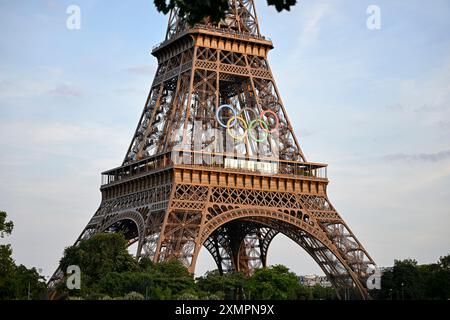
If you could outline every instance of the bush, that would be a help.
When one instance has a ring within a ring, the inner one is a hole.
[[[144,296],[141,294],[137,292],[133,292],[135,291],[129,293],[124,296],[124,300],[145,300]]]

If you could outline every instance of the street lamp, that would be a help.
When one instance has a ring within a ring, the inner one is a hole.
[[[402,300],[404,300],[404,284],[402,281],[401,285],[402,289]]]

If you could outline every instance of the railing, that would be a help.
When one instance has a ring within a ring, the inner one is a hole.
[[[159,48],[164,46],[174,41],[178,38],[189,33],[202,30],[203,31],[212,31],[223,34],[223,35],[237,39],[243,39],[250,40],[255,39],[260,40],[267,41],[271,42],[271,38],[260,35],[256,35],[248,33],[245,33],[223,28],[221,28],[214,26],[208,26],[200,24],[197,24],[190,28],[180,30],[177,34],[173,35],[170,39],[163,41],[152,47],[152,53]]]
[[[241,172],[256,173],[264,175],[289,175],[314,178],[327,180],[327,164],[283,160],[271,158],[259,158],[233,154],[210,153],[198,151],[174,150],[174,151],[156,155],[146,159],[125,165],[102,173],[102,186],[127,180],[143,176],[156,171],[166,169],[170,167],[197,167]]]
[[[261,35],[253,34],[245,32],[241,32],[230,29],[224,28],[220,28],[216,26],[208,26],[201,24],[197,24],[192,28],[187,30],[190,31],[202,30],[207,31],[212,31],[224,34],[225,35],[249,39],[256,39],[268,41],[271,41],[270,38]]]
[[[327,164],[283,160],[274,158],[249,157],[242,155],[224,154],[195,151],[176,150],[172,152],[171,162],[176,166],[197,166],[207,168],[214,168],[232,171],[256,172],[260,174],[271,175],[289,175],[327,179]]]
[[[128,179],[146,175],[151,172],[163,169],[171,166],[170,153],[165,153],[163,154],[159,154],[143,160],[132,163],[113,169],[107,171],[102,173],[102,186],[121,181],[128,180]]]

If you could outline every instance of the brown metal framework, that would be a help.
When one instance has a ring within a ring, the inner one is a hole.
[[[122,166],[103,173],[102,204],[82,233],[77,242],[99,232],[122,232],[131,244],[137,242],[137,258],[147,257],[156,262],[174,258],[182,261],[193,273],[200,249],[204,246],[212,255],[221,273],[242,271],[248,274],[253,270],[267,265],[267,254],[272,240],[280,232],[297,243],[316,261],[336,289],[340,298],[351,292],[364,299],[369,297],[366,287],[367,269],[375,264],[361,244],[329,201],[326,192],[327,183],[326,165],[307,162],[292,128],[268,63],[267,54],[273,47],[272,42],[260,34],[253,0],[230,0],[231,9],[225,20],[217,24],[206,23],[188,27],[175,11],[171,13],[165,41],[155,47],[152,53],[158,60],[158,68],[146,104]],[[205,132],[225,132],[216,119],[215,113],[222,104],[230,104],[249,120],[253,112],[260,114],[266,111],[277,115],[278,123],[268,115],[265,120],[270,130],[277,126],[279,134],[257,144],[246,138],[225,151],[215,136],[195,135],[196,127],[200,127]],[[230,167],[221,162],[206,161],[207,157],[220,154],[232,160],[275,164],[278,170],[274,175],[243,167]],[[57,272],[53,278],[55,282],[62,273]]]

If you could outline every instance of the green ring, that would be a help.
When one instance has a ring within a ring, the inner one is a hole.
[[[265,131],[264,130],[265,134],[264,138],[260,139],[256,139],[254,135],[253,134],[253,130],[255,126],[255,124],[259,122],[264,128],[265,126],[265,130],[268,130],[268,126],[266,122],[264,120],[260,119],[256,119],[251,121],[248,127],[248,133],[252,139],[253,140],[258,143],[263,142],[267,140],[269,134],[268,131]]]

